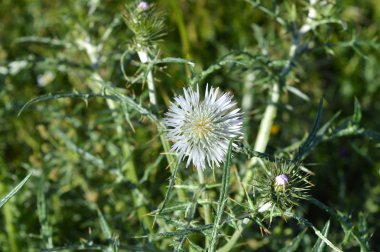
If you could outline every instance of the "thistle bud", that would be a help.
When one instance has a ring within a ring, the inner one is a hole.
[[[256,181],[256,186],[260,200],[258,201],[267,203],[262,205],[260,209],[267,205],[269,205],[274,208],[284,211],[299,204],[299,201],[308,197],[308,191],[312,185],[308,180],[309,175],[302,171],[300,164],[287,161],[286,162],[277,160],[276,162],[265,161],[263,166],[264,172]]]
[[[148,9],[149,8],[149,4],[147,2],[143,1],[142,1],[138,4],[137,9],[140,11],[144,11]]]
[[[278,175],[275,179],[275,185],[278,186],[285,186],[288,182],[288,178],[285,174],[282,174]]]
[[[126,23],[129,28],[134,34],[134,38],[133,40],[136,46],[145,48],[154,45],[165,33],[166,28],[165,23],[165,14],[157,8],[156,4],[150,4],[145,1],[141,1],[137,3],[133,1],[131,4],[126,5],[126,11],[124,14],[124,19]]]

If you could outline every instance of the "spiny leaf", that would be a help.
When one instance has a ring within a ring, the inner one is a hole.
[[[318,239],[312,249],[312,252],[323,252],[324,248],[326,244],[321,238],[318,238]],[[323,236],[327,236],[327,235],[329,231],[330,224],[330,220],[328,220],[325,225],[322,231]]]
[[[103,93],[59,93],[42,95],[34,98],[29,101],[23,105],[18,114],[19,117],[25,109],[36,103],[51,100],[65,98],[77,98],[87,100],[91,98],[96,98],[96,97],[113,100],[127,104],[130,108],[138,112],[142,115],[145,115],[161,128],[162,128],[162,124],[159,122],[158,118],[154,115],[147,109],[133,100],[132,98],[125,96],[117,92],[108,86],[107,90],[113,94],[111,95],[107,95]]]
[[[295,87],[291,86],[286,86],[286,89],[290,92],[302,99],[308,102],[309,100],[310,102],[310,98],[304,93],[300,90]]]
[[[164,200],[161,207],[156,213],[153,224],[154,223],[155,223],[157,216],[164,210],[168,200],[170,193],[172,190],[175,183],[176,179],[177,172],[180,164],[180,160],[177,161],[171,176],[169,180],[169,185],[168,190],[167,190],[165,195]]]
[[[185,59],[179,58],[178,58],[169,57],[158,60],[154,60],[150,62],[154,64],[170,63],[174,63],[187,64],[194,68],[195,64],[195,63]]]
[[[320,100],[318,112],[312,129],[308,137],[303,145],[302,145],[292,161],[295,162],[296,162],[302,159],[306,153],[310,151],[310,150],[313,146],[314,140],[318,131],[321,119],[323,107],[323,98],[320,99]]]
[[[304,225],[313,229],[314,233],[322,240],[332,249],[337,252],[343,252],[342,250],[337,247],[325,236],[311,223],[306,219],[302,217],[297,216],[291,213],[287,213],[287,217],[288,216],[297,220]]]
[[[351,222],[344,216],[338,213],[335,209],[331,208],[314,198],[310,197],[308,200],[313,204],[325,211],[327,212],[340,223],[344,232],[345,232],[346,236],[348,236],[352,235],[357,241],[359,245],[361,250],[359,251],[363,252],[367,252],[372,250],[368,247],[368,242],[364,239],[361,236],[356,230],[355,232],[355,228]]]
[[[247,155],[248,158],[257,157],[261,159],[267,160],[271,162],[279,162],[288,163],[292,162],[292,160],[281,158],[265,153],[260,152],[253,150],[254,149],[248,146],[241,146],[243,147],[239,148],[240,152],[246,155]]]

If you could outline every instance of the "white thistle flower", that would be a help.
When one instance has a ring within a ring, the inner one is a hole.
[[[184,89],[184,94],[174,98],[174,103],[172,102],[163,122],[166,125],[169,139],[174,142],[171,151],[178,154],[181,160],[187,157],[186,167],[192,162],[198,168],[206,169],[206,160],[209,167],[218,166],[224,162],[228,148],[229,143],[233,138],[242,136],[242,121],[240,109],[236,107],[236,102],[233,101],[233,96],[227,93],[218,94],[219,88],[206,88],[204,101],[200,99],[199,88],[197,84],[196,91],[191,88]],[[232,147],[237,148],[236,143]]]

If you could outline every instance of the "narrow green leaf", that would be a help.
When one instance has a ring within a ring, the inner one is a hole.
[[[323,252],[324,248],[326,244],[321,238],[318,238],[318,239],[312,249],[312,252]],[[323,236],[325,236],[326,237],[329,231],[330,224],[330,220],[328,220],[325,225],[322,231]]]
[[[44,44],[55,47],[64,47],[68,48],[72,47],[72,45],[62,40],[46,37],[28,36],[26,37],[21,37],[16,40],[16,43],[35,43]]]
[[[344,252],[338,248],[321,233],[318,229],[313,226],[312,227],[312,228],[317,236],[325,243],[331,248],[335,251],[340,252]]]
[[[222,187],[220,191],[220,196],[219,196],[217,213],[215,219],[213,228],[211,236],[210,249],[208,250],[212,252],[216,250],[216,247],[218,239],[218,230],[219,230],[223,212],[225,207],[226,201],[227,203],[229,193],[230,173],[230,169],[232,157],[232,142],[234,141],[230,141],[226,158],[226,162],[224,164],[222,180]]]
[[[281,158],[279,158],[269,154],[256,151],[252,148],[248,146],[242,146],[242,148],[240,148],[240,152],[248,156],[249,158],[256,157],[267,160],[271,162],[290,162],[292,161],[287,159]]]
[[[97,211],[99,218],[99,223],[103,234],[106,239],[112,239],[112,234],[111,230],[102,213],[98,208]]]
[[[165,58],[159,60],[155,60],[150,63],[156,64],[165,63],[174,63],[187,64],[191,66],[192,67],[196,66],[195,65],[195,63],[185,59],[180,58],[169,57]]]
[[[286,86],[286,89],[290,92],[302,99],[306,101],[310,101],[310,98],[304,93],[300,90],[295,87],[291,86]]]
[[[161,207],[159,209],[156,213],[155,216],[153,224],[154,222],[155,224],[158,215],[160,215],[165,208],[166,205],[168,201],[170,193],[172,190],[175,183],[176,179],[177,172],[180,165],[180,160],[177,161],[171,176],[169,180],[169,185],[167,190],[165,194],[164,200]]]
[[[367,252],[371,251],[366,240],[362,238],[360,234],[356,231],[354,226],[353,225],[346,217],[339,213],[334,209],[329,207],[323,203],[316,199],[312,197],[308,198],[308,200],[313,204],[325,211],[327,212],[340,223],[341,226],[346,235],[347,236],[352,235],[357,241],[360,247],[360,251],[363,252]]]
[[[112,240],[112,232],[104,216],[100,210],[98,208],[97,211],[99,217],[99,221],[102,232],[104,236],[109,242],[112,241],[112,243],[107,246],[106,252],[117,252],[118,250],[118,243]]]
[[[123,95],[119,93],[113,89],[107,86],[107,90],[113,94],[111,95],[107,95],[103,93],[59,93],[42,95],[34,98],[25,103],[17,115],[20,116],[24,110],[28,108],[32,105],[36,103],[51,100],[65,98],[74,98],[87,100],[91,98],[95,98],[97,97],[106,99],[110,99],[116,101],[124,103],[130,108],[138,112],[142,115],[146,116],[159,127],[162,128],[162,126],[160,122],[156,116],[152,114],[149,110],[145,108],[141,105],[136,102],[131,98]]]
[[[287,213],[287,216],[291,217],[297,220],[304,225],[313,229],[314,233],[334,251],[339,252],[343,252],[343,251],[334,245],[327,237],[323,235],[323,233],[318,230],[315,226],[306,219],[302,217],[297,216],[291,213]]]
[[[17,193],[28,180],[32,174],[33,173],[30,173],[14,188],[5,196],[0,200],[0,208],[10,199]]]
[[[312,22],[311,21],[310,27],[311,25],[312,29],[316,29],[319,26],[332,24],[336,24],[340,25],[343,31],[347,29],[347,23],[346,23],[341,20],[334,18],[327,18],[320,20],[316,20]]]
[[[297,162],[301,160],[307,152],[309,152],[313,145],[314,140],[318,131],[321,119],[323,107],[323,98],[320,99],[320,100],[318,112],[312,129],[308,137],[303,145],[302,145],[292,161],[295,162]]]

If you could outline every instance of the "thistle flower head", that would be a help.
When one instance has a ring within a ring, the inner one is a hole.
[[[258,207],[262,210],[265,204],[269,205],[274,208],[284,211],[294,206],[299,204],[299,201],[308,198],[308,191],[312,185],[307,179],[310,175],[301,170],[301,164],[287,161],[278,161],[274,162],[264,161],[264,173],[259,176],[255,183],[262,207]],[[269,210],[266,207],[264,211]]]
[[[209,167],[218,166],[224,162],[228,148],[229,142],[234,138],[242,136],[242,121],[240,109],[236,107],[236,102],[233,101],[233,96],[227,93],[223,93],[219,94],[219,88],[206,87],[204,99],[200,98],[199,86],[197,86],[195,91],[191,88],[184,89],[184,94],[174,98],[174,102],[172,102],[164,120],[164,123],[167,128],[169,139],[174,142],[171,151],[178,154],[180,159],[187,157],[187,167],[191,162],[198,168],[206,169],[206,162]],[[233,143],[234,148],[238,147]]]
[[[123,16],[125,21],[129,28],[134,34],[134,42],[136,46],[141,47],[146,47],[151,46],[156,44],[165,33],[166,26],[165,25],[165,14],[157,8],[155,4],[150,4],[145,1],[136,2],[132,0],[126,7],[126,11]]]

